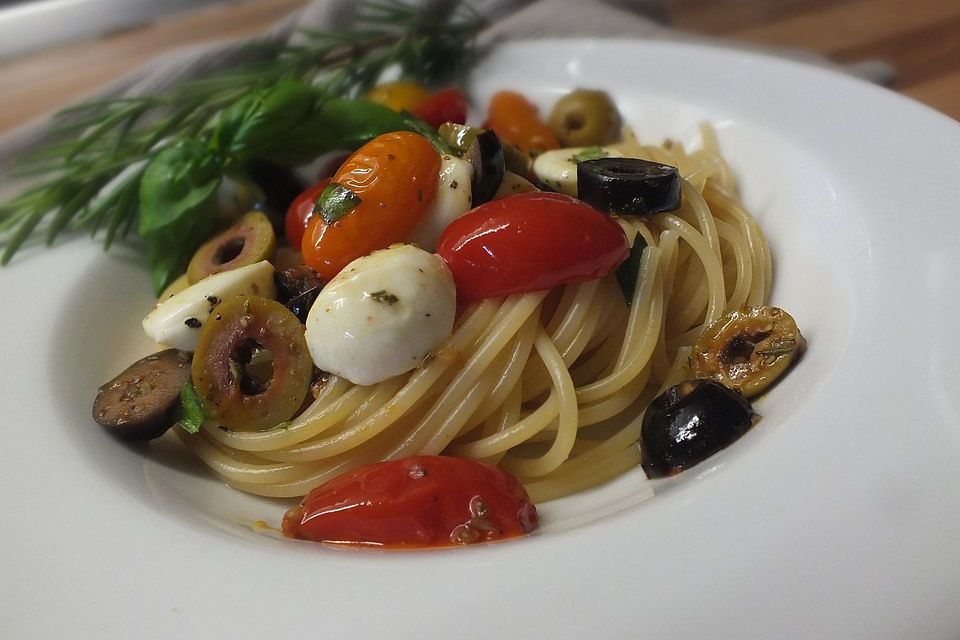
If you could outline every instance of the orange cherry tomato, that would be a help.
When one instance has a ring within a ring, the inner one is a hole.
[[[547,150],[560,148],[560,144],[551,130],[540,118],[536,107],[519,93],[508,91],[500,91],[491,98],[488,110],[487,126],[495,131],[502,142],[515,145],[528,155],[535,156]]]
[[[523,486],[516,478],[490,465],[469,460],[440,456],[417,456],[394,461],[371,464],[335,478],[312,490],[299,505],[285,513],[281,529],[287,537],[334,543],[402,548],[444,546],[485,542],[523,535],[536,528],[538,520],[536,509]]]
[[[302,192],[290,205],[285,217],[285,236],[290,245],[295,248],[299,248],[308,223],[312,216],[317,200],[330,181],[329,176]]]
[[[441,158],[431,144],[420,135],[408,132],[392,132],[376,137],[348,158],[333,177],[332,182],[347,188],[360,198],[360,203],[332,224],[328,224],[319,216],[313,216],[308,223],[301,245],[305,264],[315,270],[324,281],[329,281],[345,266],[354,259],[403,240],[423,217],[435,195]]]

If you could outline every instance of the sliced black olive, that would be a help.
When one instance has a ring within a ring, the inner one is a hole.
[[[463,157],[472,163],[474,170],[473,179],[471,183],[472,195],[472,206],[476,207],[492,199],[499,188],[504,176],[505,168],[505,161],[504,150],[494,130],[486,130],[477,134]]]
[[[134,363],[113,379],[100,387],[92,411],[94,420],[108,430],[122,438],[132,440],[147,440],[159,437],[174,424],[176,410],[182,389],[191,376],[191,354],[175,349],[168,349],[146,357]]]
[[[239,295],[219,303],[201,331],[192,366],[192,378],[206,415],[231,429],[248,431],[268,429],[292,417],[301,405],[308,392],[313,366],[304,335],[303,326],[289,310],[276,301],[254,296]]]
[[[743,306],[712,323],[700,336],[694,346],[691,358],[694,374],[699,378],[710,378],[738,391],[748,398],[757,396],[777,381],[804,352],[807,341],[801,334],[793,317],[782,309],[770,306]]]
[[[600,158],[580,162],[577,167],[577,178],[578,198],[601,210],[618,214],[648,216],[658,213],[679,209],[681,201],[680,182],[677,168],[671,166],[634,158]]]
[[[266,260],[272,260],[276,252],[276,235],[269,221],[263,213],[258,211],[251,211],[243,216],[229,228],[202,245],[192,257],[187,270],[188,278],[191,284],[198,282],[209,275],[238,268]]]
[[[292,201],[303,192],[307,186],[294,170],[289,167],[258,159],[254,159],[248,162],[245,167],[248,175],[260,188],[263,194],[263,200],[254,207],[265,212],[277,232],[282,234],[285,215]]]
[[[641,434],[641,465],[649,478],[674,475],[695,465],[726,447],[743,435],[753,424],[755,415],[749,402],[740,394],[712,380],[687,380],[670,388],[653,401],[644,415]]]
[[[301,265],[275,272],[274,278],[276,284],[278,301],[285,306],[297,316],[301,323],[305,322],[310,309],[325,284],[315,271],[305,265]]]

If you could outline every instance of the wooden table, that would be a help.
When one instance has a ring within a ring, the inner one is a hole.
[[[809,49],[838,62],[880,58],[894,65],[899,73],[894,88],[960,120],[960,0],[662,0],[666,15],[675,27],[693,32],[760,44]],[[0,133],[82,96],[161,53],[180,46],[256,33],[303,4],[304,0],[247,0],[206,8],[96,40],[29,55],[0,66],[0,87],[4,87],[4,98],[0,103]]]

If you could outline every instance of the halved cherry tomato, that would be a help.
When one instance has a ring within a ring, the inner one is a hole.
[[[440,236],[437,252],[450,268],[457,286],[459,303],[490,297],[495,297],[546,289],[562,284],[587,281],[605,276],[614,270],[629,254],[629,245],[624,231],[611,217],[570,196],[555,193],[532,192],[510,196],[483,204],[450,223]]]
[[[314,216],[308,223],[301,245],[304,263],[315,270],[324,281],[329,281],[347,264],[356,258],[403,240],[422,218],[435,196],[440,165],[440,157],[432,145],[420,135],[408,132],[393,132],[379,136],[362,147],[347,159],[334,176],[331,182],[347,188],[360,198],[360,203],[335,222],[328,224],[318,216]]]
[[[397,81],[376,86],[369,90],[363,97],[367,100],[381,104],[395,111],[407,111],[414,112],[431,94],[423,87],[414,83],[402,81]]]
[[[436,129],[446,122],[454,122],[458,124],[464,124],[467,116],[467,103],[463,94],[458,88],[449,88],[437,92],[428,97],[419,107],[414,110],[414,114]]]
[[[285,236],[290,245],[299,249],[309,220],[312,216],[316,202],[322,192],[330,182],[330,178],[326,178],[302,192],[291,204],[285,216]]]
[[[439,456],[416,456],[395,461],[372,464],[337,477],[312,490],[299,505],[286,512],[281,526],[286,537],[333,543],[395,547],[432,547],[485,542],[523,535],[537,527],[537,513],[524,488],[517,479],[490,465],[469,460]]]
[[[526,154],[534,156],[547,150],[560,148],[560,144],[552,131],[540,118],[536,107],[519,93],[508,91],[500,91],[492,97],[488,108],[487,127],[494,130],[502,142],[518,146]]]

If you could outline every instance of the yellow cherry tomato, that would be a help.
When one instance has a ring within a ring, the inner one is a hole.
[[[363,98],[381,104],[395,111],[406,111],[413,112],[431,95],[426,89],[414,83],[398,81],[376,86],[369,90]]]

